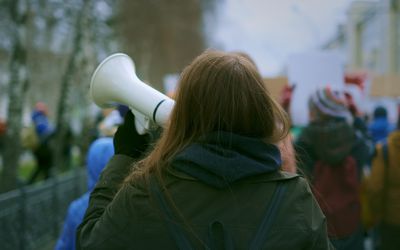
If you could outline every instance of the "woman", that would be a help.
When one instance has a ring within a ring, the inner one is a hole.
[[[266,89],[260,75],[250,61],[237,54],[212,51],[206,51],[194,60],[182,73],[176,97],[176,103],[169,122],[160,139],[146,158],[132,166],[132,159],[128,156],[132,149],[126,146],[129,140],[129,127],[133,125],[132,115],[128,113],[124,125],[119,128],[114,139],[115,153],[91,195],[90,203],[83,222],[78,231],[78,249],[212,249],[219,248],[234,249],[331,249],[327,235],[325,218],[315,200],[306,181],[297,175],[281,171],[281,155],[277,143],[288,136],[288,123],[286,114],[272,98]]]

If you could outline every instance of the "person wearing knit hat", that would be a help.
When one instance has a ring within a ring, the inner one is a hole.
[[[333,90],[329,87],[320,88],[315,91],[311,96],[309,100],[309,104],[311,120],[317,119],[329,119],[333,118],[345,120],[349,122],[351,121],[351,114],[347,106],[346,100],[344,92],[337,90]]]
[[[327,217],[328,231],[332,243],[338,250],[353,249],[363,249],[363,233],[360,226],[361,222],[358,186],[363,167],[369,160],[370,149],[367,142],[355,132],[351,122],[351,114],[348,109],[344,92],[327,87],[323,87],[316,90],[309,98],[310,123],[302,130],[295,143],[295,148],[298,158],[298,167],[303,174],[307,176],[314,186],[320,188],[314,190],[323,211]],[[335,176],[346,176],[345,180],[350,182],[345,185],[340,181],[344,178],[335,178]],[[338,174],[330,174],[334,171],[343,171]],[[343,210],[331,210],[340,206]],[[341,228],[346,220],[346,228]],[[333,192],[321,192],[324,190],[330,190]]]

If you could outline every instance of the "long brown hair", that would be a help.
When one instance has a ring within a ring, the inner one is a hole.
[[[201,136],[216,131],[227,131],[245,136],[261,138],[271,143],[275,143],[288,136],[289,124],[286,112],[275,102],[265,86],[262,78],[253,64],[248,60],[237,54],[208,50],[200,55],[189,65],[183,71],[178,86],[175,106],[170,117],[170,121],[156,145],[146,158],[136,164],[135,170],[125,180],[130,183],[139,177],[149,178],[151,172],[155,173],[160,181],[162,171],[174,157],[178,153]]]

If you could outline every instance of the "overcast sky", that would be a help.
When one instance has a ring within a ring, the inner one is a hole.
[[[218,47],[228,51],[239,50],[246,52],[253,58],[264,76],[274,76],[279,74],[284,67],[287,56],[293,53],[308,51],[316,49],[335,34],[339,23],[344,23],[346,19],[346,12],[350,4],[354,0],[245,0],[223,0],[218,12],[217,19],[212,28],[212,36],[213,42]]]

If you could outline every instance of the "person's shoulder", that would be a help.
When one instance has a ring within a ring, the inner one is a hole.
[[[295,190],[293,191],[298,191],[297,188],[300,188],[300,192],[302,190],[309,190],[309,185],[307,180],[302,176],[296,173],[291,173],[283,171],[280,171],[280,175],[283,181],[286,181],[292,185]]]
[[[110,174],[112,173],[118,175],[125,175],[126,173],[131,171],[133,166],[135,162],[135,159],[129,156],[124,155],[120,154],[114,154],[110,159],[107,164],[105,171]],[[113,181],[111,178],[109,181]]]
[[[313,194],[310,186],[308,182],[304,177],[297,175],[291,174],[292,178],[286,178],[282,183],[284,188],[283,197],[283,201],[280,208],[281,213],[286,215],[283,220],[296,221],[297,225],[293,228],[301,228],[304,230],[309,230],[313,219],[320,220],[324,219],[322,212],[315,207],[319,207],[318,206]]]
[[[298,174],[280,170],[281,171],[278,171],[272,175],[271,175],[270,179],[273,180],[279,181],[283,181],[298,182],[302,177]]]
[[[304,192],[312,194],[309,182],[305,177],[299,176],[299,177],[295,179],[295,184],[296,182],[297,187],[300,187],[300,190],[304,191]]]
[[[303,206],[302,203],[308,201],[313,198],[313,196],[311,188],[308,180],[302,176],[298,175],[291,174],[291,178],[285,178],[285,182],[286,190],[288,198],[291,202],[288,203],[292,203],[297,205],[294,206]],[[285,175],[289,174],[290,173],[285,173]]]
[[[280,171],[281,176],[283,177],[282,180],[286,182],[287,188],[290,194],[297,195],[303,196],[305,195],[308,196],[312,196],[312,193],[308,180],[302,176],[298,174],[290,173],[282,171]]]
[[[121,187],[119,191],[122,195],[127,196],[128,196],[135,199],[135,197],[148,197],[150,196],[149,191],[149,185],[145,178],[137,178],[137,179],[127,182],[124,183]]]

